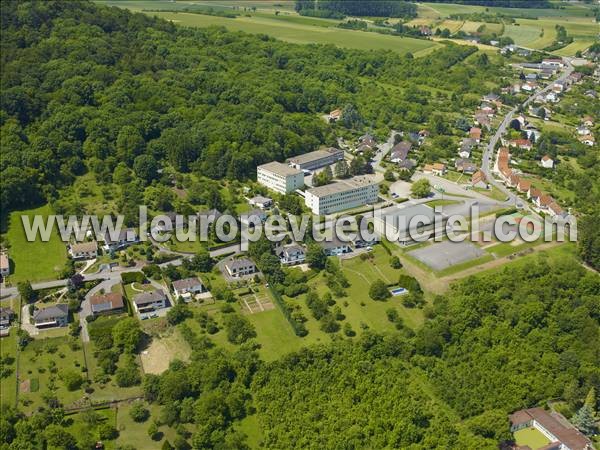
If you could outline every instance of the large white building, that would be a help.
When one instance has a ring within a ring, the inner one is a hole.
[[[261,184],[272,190],[282,194],[287,194],[303,187],[304,185],[304,176],[303,172],[299,170],[282,163],[274,161],[257,167],[257,181]]]
[[[305,205],[310,208],[314,214],[329,214],[377,202],[379,190],[379,185],[373,176],[360,176],[347,180],[343,180],[310,189],[305,192]]]
[[[299,170],[313,170],[333,164],[340,160],[344,159],[344,151],[333,147],[318,150],[304,154],[288,159],[289,164],[293,167]]]

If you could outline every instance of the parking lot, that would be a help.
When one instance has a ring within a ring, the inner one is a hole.
[[[445,242],[435,243],[426,247],[408,252],[410,256],[415,258],[422,262],[435,271],[443,270],[449,267],[469,261],[480,257],[486,253],[483,250],[470,242],[463,242],[457,243],[449,241],[443,241]]]

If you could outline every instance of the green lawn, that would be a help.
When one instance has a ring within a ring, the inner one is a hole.
[[[118,445],[130,445],[138,449],[150,450],[157,449],[161,449],[165,440],[168,440],[172,444],[176,435],[175,430],[167,426],[162,425],[157,428],[161,434],[161,439],[156,441],[151,439],[148,435],[147,431],[153,420],[158,419],[160,412],[160,406],[156,404],[147,404],[146,406],[151,415],[147,421],[140,423],[134,422],[129,413],[132,404],[127,404],[121,403],[116,412],[116,422],[119,435],[117,442]]]
[[[2,337],[0,341],[0,354],[3,359],[8,358],[6,361],[5,366],[10,368],[10,372],[4,377],[0,379],[0,404],[10,404],[11,406],[15,406],[17,384],[16,375],[16,369],[17,365],[16,360],[17,352],[16,327],[11,327],[10,336]]]
[[[515,440],[517,445],[522,446],[529,446],[532,450],[536,450],[543,447],[551,442],[551,441],[544,436],[541,432],[534,428],[527,428],[515,432],[514,434]]]
[[[96,440],[100,441],[97,430],[84,420],[84,414],[79,413],[77,414],[73,414],[66,417],[66,430],[70,433],[77,439],[85,433],[89,433]],[[94,410],[98,418],[98,425],[104,423],[108,423],[116,428],[116,409],[112,408],[107,408],[103,409]],[[110,441],[102,440],[105,450],[111,450],[115,448],[115,441]]]
[[[13,275],[9,276],[9,281],[14,283],[25,280],[35,281],[54,280],[63,268],[67,258],[66,244],[61,241],[56,230],[52,233],[48,242],[43,242],[38,235],[33,243],[27,240],[21,216],[28,216],[31,224],[35,215],[41,215],[45,222],[48,215],[52,213],[50,207],[47,205],[39,208],[22,211],[14,211],[10,216],[6,238],[10,246],[9,251]]]
[[[233,31],[240,31],[266,34],[285,41],[302,44],[314,43],[321,44],[331,44],[342,47],[366,50],[392,50],[402,54],[411,52],[417,56],[428,53],[432,49],[440,45],[432,41],[379,34],[372,32],[365,32],[313,25],[263,16],[228,18],[191,13],[159,12],[147,13],[169,20],[179,25],[198,27],[206,27],[214,25],[223,26]],[[114,5],[121,4],[115,1]]]
[[[66,370],[73,371],[86,379],[85,363],[80,340],[67,337],[55,337],[44,339],[37,339],[30,342],[20,354],[19,359],[19,384],[29,380],[31,392],[19,391],[19,401],[26,411],[32,411],[43,404],[42,393],[53,392],[66,407],[83,398],[84,394],[82,389],[71,391],[67,390],[61,376]],[[24,401],[29,404],[23,406]]]

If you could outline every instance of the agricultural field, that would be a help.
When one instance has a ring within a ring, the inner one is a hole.
[[[6,234],[4,236],[9,246],[9,256],[11,260],[11,274],[8,281],[14,284],[22,280],[39,281],[56,279],[63,268],[67,258],[66,244],[61,241],[55,227],[48,242],[43,242],[38,235],[33,243],[27,240],[21,217],[22,215],[28,216],[31,224],[35,215],[42,216],[44,224],[48,216],[53,213],[48,205],[38,208],[22,211],[14,211],[9,217]]]
[[[264,14],[252,14],[251,17],[243,16],[235,18],[229,18],[182,12],[147,12],[151,14],[169,20],[180,25],[197,27],[224,26],[230,30],[266,34],[288,42],[303,44],[313,43],[320,44],[331,44],[341,47],[365,50],[392,50],[402,54],[410,52],[417,56],[425,55],[440,45],[431,41],[350,30],[321,26],[325,23],[318,19],[320,24],[316,25],[311,17],[309,22],[302,16],[291,16],[287,18]],[[137,11],[148,8],[147,4],[152,2],[114,2],[100,2],[105,4],[130,8]],[[151,9],[162,9],[155,5]],[[163,9],[174,9],[164,6]]]

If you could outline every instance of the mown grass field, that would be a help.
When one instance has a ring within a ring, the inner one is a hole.
[[[32,243],[27,240],[21,216],[28,216],[31,224],[35,215],[42,216],[45,224],[47,216],[52,213],[51,208],[47,205],[39,208],[15,212],[11,213],[8,225],[8,230],[5,237],[9,244],[9,255],[11,262],[11,274],[8,280],[13,283],[25,280],[35,281],[54,280],[63,268],[67,258],[66,244],[61,241],[56,230],[52,233],[48,242],[43,242],[39,236]]]

